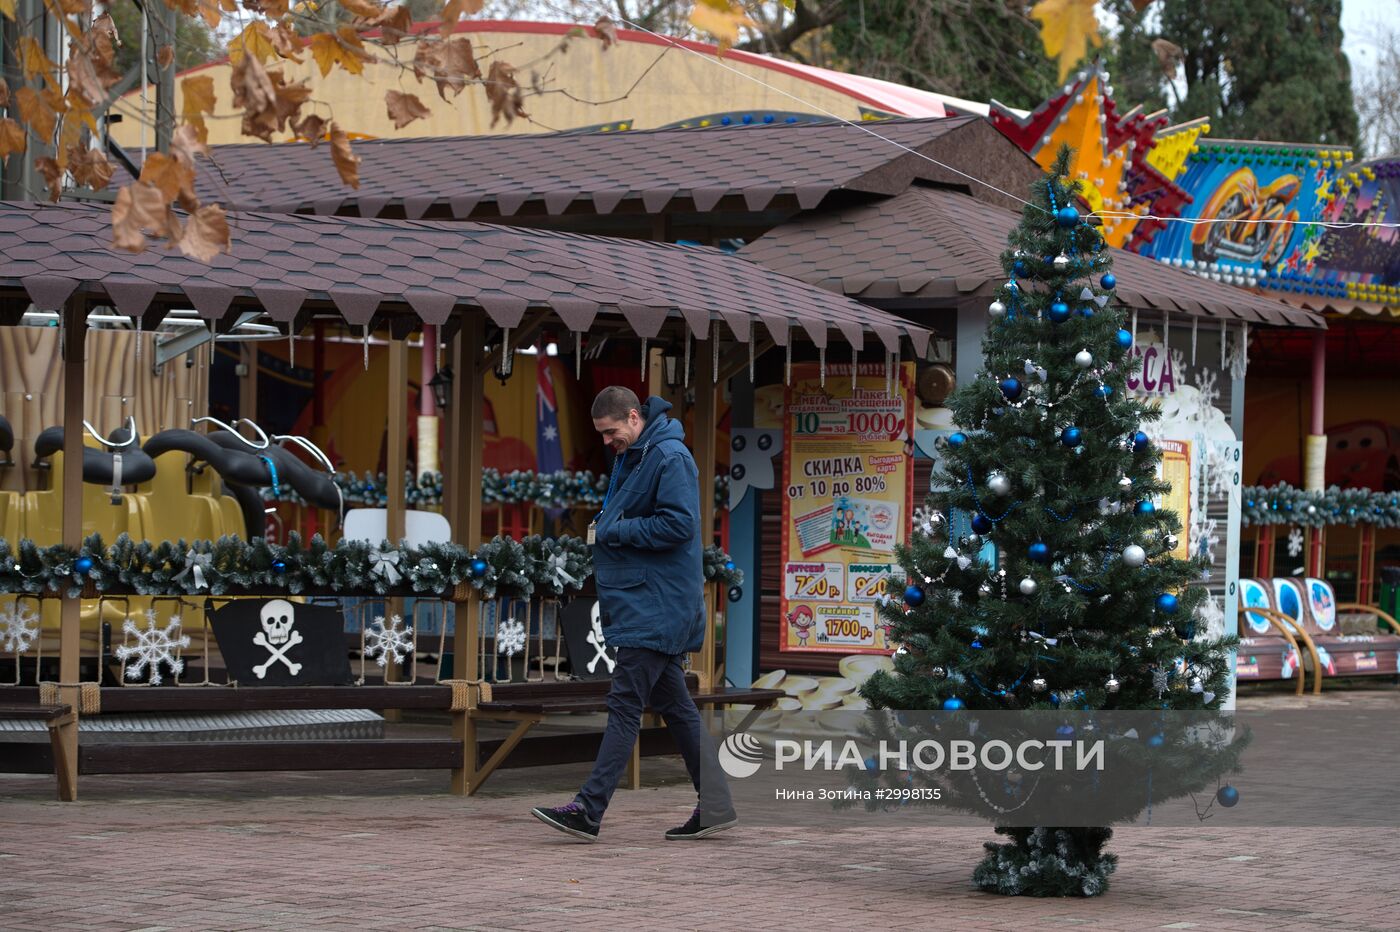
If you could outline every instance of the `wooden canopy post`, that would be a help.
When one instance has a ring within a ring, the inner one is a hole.
[[[702,368],[696,381],[696,400],[694,412],[694,435],[693,445],[699,477],[699,487],[702,547],[709,548],[714,542],[715,518],[715,483],[717,418],[716,414],[718,385],[713,383],[712,374],[704,371],[713,355],[712,340],[718,337],[716,325],[716,333],[708,339],[696,341],[695,358]],[[704,585],[706,619],[704,643],[701,650],[697,674],[702,690],[714,687],[715,661],[716,656],[714,586]]]
[[[1326,527],[1308,527],[1306,534],[1305,567],[1307,576],[1318,578],[1325,578]]]
[[[479,311],[466,317],[454,345],[452,403],[448,416],[455,423],[450,433],[452,445],[449,461],[454,471],[451,520],[454,539],[474,552],[481,542],[482,504],[481,476],[483,465],[485,319]],[[453,641],[453,679],[471,682],[479,680],[479,620],[476,590],[470,587],[466,598],[455,603],[455,627]],[[467,795],[475,789],[478,761],[477,723],[468,712],[453,714],[453,737],[463,744],[463,766],[452,771],[451,792],[455,795]]]
[[[1357,576],[1355,602],[1363,604],[1372,604],[1374,596],[1375,530],[1375,524],[1363,523],[1359,526]]]
[[[1254,566],[1254,577],[1259,578],[1269,578],[1273,577],[1275,531],[1275,526],[1266,523],[1258,526],[1256,534],[1256,542]]]
[[[242,344],[240,352],[240,361],[244,368],[239,384],[239,416],[256,422],[258,413],[257,407],[258,395],[258,351],[256,342],[249,341]]]
[[[62,544],[73,549],[80,548],[83,536],[82,491],[84,432],[86,310],[81,297],[70,298],[62,312],[63,444],[64,458],[62,476]],[[78,720],[79,700],[81,600],[64,594],[60,607],[60,702],[73,710],[65,724],[58,726],[62,760],[56,762],[60,801],[76,801],[77,795],[79,730]]]
[[[406,534],[406,495],[405,484],[408,405],[407,400],[407,346],[405,340],[397,338],[391,333],[388,346],[388,390],[386,456],[386,537],[391,549],[395,549]],[[400,597],[386,600],[386,617],[391,620],[394,615],[403,616],[404,602]],[[385,669],[385,683],[398,681],[399,667],[390,656]],[[399,721],[401,717],[399,710],[385,710],[386,721]]]

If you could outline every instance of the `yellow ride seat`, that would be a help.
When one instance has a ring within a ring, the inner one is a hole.
[[[210,466],[206,466],[202,471],[191,474],[189,481],[192,493],[210,497],[216,501],[221,515],[221,535],[235,536],[245,540],[251,539],[252,535],[246,527],[242,511],[236,499],[232,496],[219,491],[222,481],[216,471]]]

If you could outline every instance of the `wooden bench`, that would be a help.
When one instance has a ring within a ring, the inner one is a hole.
[[[37,721],[47,726],[50,738],[50,750],[52,765],[58,784],[58,798],[62,800],[71,796],[72,787],[68,786],[68,770],[66,752],[60,737],[60,727],[72,721],[73,711],[69,705],[42,705],[35,702],[14,704],[0,703],[0,719],[27,721]]]
[[[506,684],[493,686],[469,715],[472,719],[514,722],[514,728],[485,761],[480,763],[469,781],[468,794],[474,794],[538,724],[551,715],[603,712],[607,709],[606,699],[611,685],[609,680]],[[687,685],[695,704],[701,708],[744,705],[753,707],[736,729],[743,731],[761,711],[770,707],[785,694],[781,690],[721,687],[701,689],[695,674],[687,674]],[[646,729],[647,718],[656,715],[648,709],[643,718],[643,730],[634,748],[625,784],[634,790],[640,786],[640,757],[645,753],[668,753],[656,747],[657,729]]]
[[[468,793],[473,793],[515,751],[512,765],[523,766],[591,760],[597,751],[600,734],[524,738],[534,726],[552,714],[603,712],[610,683],[606,681],[500,684],[490,690],[491,698],[473,710],[453,708],[453,688],[446,684],[283,687],[203,687],[199,686],[101,687],[100,714],[342,709],[447,711],[454,719],[451,738],[143,742],[87,744],[79,746],[77,771],[81,774],[115,774],[300,770],[449,769],[462,776]],[[58,727],[71,721],[71,708],[40,706],[36,687],[0,687],[0,718],[23,718],[48,722],[53,750],[34,744],[0,742],[0,756],[9,772],[40,773],[53,769],[63,781],[65,756],[58,740]],[[697,704],[703,707],[752,704],[755,715],[784,695],[778,690],[734,689],[700,690],[693,675],[687,680]],[[629,782],[636,787],[640,754],[674,753],[664,728],[646,729],[635,752]],[[473,722],[479,719],[515,722],[514,730],[504,739],[478,740]]]

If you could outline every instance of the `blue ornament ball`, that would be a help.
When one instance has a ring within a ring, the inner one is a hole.
[[[1064,323],[1070,316],[1070,308],[1064,301],[1054,301],[1050,307],[1048,314],[1050,320],[1055,323]]]
[[[84,556],[78,558],[75,562],[74,567],[77,573],[83,575],[90,573],[93,568],[93,561],[88,557]]]
[[[1132,440],[1132,445],[1135,452],[1141,452],[1147,449],[1150,441],[1148,437],[1144,432],[1139,430],[1134,433]]]
[[[1161,733],[1155,733],[1148,738],[1147,743],[1149,747],[1157,748],[1163,746],[1165,739]]]
[[[989,532],[993,529],[993,522],[985,514],[977,513],[971,520],[971,526],[974,532],[981,534],[985,534]]]
[[[1072,448],[1080,446],[1082,442],[1082,432],[1080,428],[1071,426],[1064,429],[1061,434],[1060,438],[1062,443],[1066,446]]]
[[[1136,513],[1140,515],[1149,515],[1155,513],[1155,505],[1149,500],[1138,501],[1135,507]]]
[[[1066,206],[1059,209],[1056,213],[1056,223],[1063,228],[1071,228],[1077,225],[1080,220],[1079,212],[1073,206]]]
[[[1219,788],[1216,795],[1216,799],[1222,807],[1231,808],[1235,806],[1239,801],[1240,795],[1238,789],[1228,784]]]
[[[1017,259],[1013,265],[1013,271],[1016,276],[1025,276],[1027,272],[1027,266],[1023,260]]]
[[[1179,601],[1177,596],[1171,593],[1161,593],[1156,598],[1156,606],[1158,610],[1164,614],[1172,615],[1177,612],[1179,605]]]
[[[957,711],[965,708],[965,703],[959,697],[951,697],[943,701],[943,709],[949,711]]]
[[[1104,289],[1113,290],[1116,286],[1116,277],[1111,273],[1105,273],[1101,279],[1101,284]]]
[[[1118,329],[1116,336],[1117,342],[1120,347],[1124,349],[1128,349],[1132,347],[1133,343],[1133,337],[1131,332],[1126,329]]]
[[[1096,390],[1096,394],[1100,397],[1106,399],[1112,395],[1112,387],[1106,384],[1101,384]]]
[[[735,564],[732,560],[728,561],[724,564],[724,570],[732,572],[735,568]]]
[[[904,599],[907,604],[912,607],[917,607],[923,603],[925,599],[925,594],[922,589],[914,585],[909,585],[904,592]]]
[[[1008,401],[1016,401],[1022,393],[1022,385],[1019,380],[1013,377],[1009,377],[1002,380],[999,384],[1001,391]]]
[[[980,639],[974,639],[970,645],[971,649],[979,650],[983,649],[983,645]]]
[[[958,448],[964,445],[968,439],[965,433],[960,431],[950,434],[947,439],[949,447]]]
[[[484,576],[488,569],[488,565],[485,561],[478,558],[471,561],[469,568],[471,575],[475,578],[480,578]]]
[[[1042,542],[1036,542],[1029,546],[1027,554],[1029,559],[1035,562],[1044,563],[1048,561],[1050,554],[1048,546]]]
[[[284,560],[278,559],[272,562],[271,566],[274,572],[280,575],[285,573],[287,570],[287,564]]]

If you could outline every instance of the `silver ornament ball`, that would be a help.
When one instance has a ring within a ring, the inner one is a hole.
[[[1092,355],[1087,349],[1083,349],[1075,355],[1074,360],[1079,367],[1086,369],[1092,366],[1094,360]]]
[[[942,678],[946,676],[946,671],[944,667],[940,665],[934,665],[930,671],[930,675],[935,678]]]
[[[1054,268],[1058,271],[1063,271],[1069,266],[1070,262],[1069,258],[1063,253],[1054,258],[1052,262]]]
[[[989,315],[994,318],[1001,318],[1005,316],[1007,309],[1005,303],[998,299],[993,301],[988,308]]]
[[[978,591],[980,595],[987,596],[991,594],[993,590],[989,584],[984,582],[979,586]]]
[[[1036,581],[1030,577],[1026,577],[1021,580],[1019,584],[1019,590],[1023,596],[1033,596],[1038,590],[1038,585]]]
[[[1105,683],[1105,688],[1108,693],[1114,694],[1118,692],[1120,688],[1120,682],[1116,677],[1111,675]]]
[[[960,542],[965,549],[972,550],[980,549],[982,542],[981,536],[975,533],[969,533],[966,537],[961,538]]]
[[[1122,476],[1118,481],[1119,488],[1126,491],[1132,487],[1132,480],[1126,476]]]
[[[1031,688],[1034,693],[1041,693],[1047,690],[1048,685],[1046,680],[1040,676],[1036,676],[1031,682]]]
[[[987,478],[987,487],[994,494],[998,496],[1004,496],[1010,493],[1011,489],[1011,483],[1008,477],[1004,474],[1000,472],[994,472]]]
[[[1130,567],[1141,567],[1146,562],[1146,553],[1143,547],[1133,544],[1125,548],[1122,552],[1122,559],[1124,564]]]
[[[1179,541],[1176,535],[1169,534],[1164,537],[1164,543],[1169,550],[1174,550],[1177,548]]]

